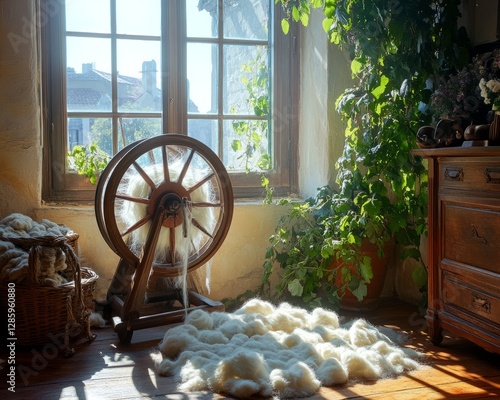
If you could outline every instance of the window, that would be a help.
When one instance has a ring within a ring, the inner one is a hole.
[[[77,145],[95,144],[111,156],[133,141],[165,133],[181,133],[194,137],[207,145],[220,157],[231,176],[235,197],[261,196],[260,175],[264,171],[278,192],[285,193],[295,189],[294,147],[297,127],[298,59],[296,33],[283,35],[280,28],[281,8],[274,5],[274,0],[147,0],[140,2],[131,0],[43,0],[39,11],[48,22],[42,29],[42,69],[45,135],[43,196],[46,201],[91,201],[94,195],[94,187],[73,169],[67,155]]]

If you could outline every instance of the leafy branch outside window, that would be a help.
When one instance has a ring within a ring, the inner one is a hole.
[[[266,171],[272,169],[272,161],[269,149],[269,142],[268,138],[269,126],[269,117],[265,120],[237,120],[232,123],[233,129],[237,136],[231,143],[231,149],[238,154],[236,159],[242,163],[247,173],[256,169],[262,171]],[[266,60],[267,54],[263,48],[259,46],[256,59],[242,65],[241,69],[245,73],[242,78],[242,82],[245,84],[248,95],[246,102],[251,111],[252,109],[256,117],[262,117],[269,116],[270,111],[269,88],[269,75]],[[231,106],[231,113],[237,113],[237,106]]]
[[[96,184],[98,175],[105,167],[111,159],[110,155],[99,148],[96,142],[92,142],[91,144],[85,146],[79,145],[74,146],[72,150],[68,154],[69,169],[78,171],[78,174],[83,175],[88,178],[92,184]]]
[[[90,127],[89,144],[85,145],[75,145],[68,153],[68,159],[69,169],[75,171],[89,179],[90,183],[95,184],[100,173],[105,167],[111,159],[112,149],[112,128],[111,119],[107,118],[95,118]],[[121,133],[122,145],[125,146],[138,140],[150,137],[161,133],[161,122],[159,118],[118,118],[119,128]],[[126,107],[138,109],[137,105],[130,104]]]

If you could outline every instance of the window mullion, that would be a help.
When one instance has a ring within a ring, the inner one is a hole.
[[[170,2],[161,2],[161,50],[161,64],[163,67],[161,84],[162,98],[162,112],[163,116],[162,121],[162,132],[167,133],[170,128],[169,124],[170,116],[169,85],[170,76],[170,68],[168,63],[170,59],[168,56],[169,45],[168,36],[169,21],[168,20],[169,11],[168,10]]]
[[[179,97],[178,106],[179,106],[178,113],[179,111],[180,128],[179,133],[186,134],[188,133],[187,122],[187,105],[188,101],[187,96],[188,96],[187,89],[187,38],[186,15],[186,4],[185,0],[181,0],[179,3],[177,18],[178,27],[177,25],[178,38],[177,42],[178,54],[178,70],[177,83],[179,86]]]
[[[219,156],[223,161],[224,157],[224,122],[223,117],[224,113],[223,104],[223,95],[224,91],[223,82],[223,77],[225,72],[224,59],[223,32],[224,32],[223,15],[224,9],[223,4],[223,0],[218,0],[218,12],[217,14],[219,19],[218,24],[218,35],[217,39],[219,52],[218,50],[218,76],[217,78],[218,90],[218,151]]]
[[[44,92],[46,103],[49,107],[47,114],[47,122],[45,125],[45,136],[51,144],[44,147],[44,156],[53,162],[45,168],[50,178],[44,186],[45,194],[52,195],[64,189],[64,176],[66,172],[66,160],[65,155],[67,151],[65,138],[66,130],[66,114],[65,105],[66,89],[65,85],[66,77],[65,59],[66,55],[65,12],[64,4],[62,5],[59,20],[48,28],[43,31],[49,36],[44,36],[48,39],[47,48],[53,46],[52,57],[44,59],[43,65],[48,78],[54,84]],[[57,137],[57,141],[52,139]]]
[[[111,42],[111,81],[112,91],[111,89],[112,97],[112,140],[113,154],[118,153],[118,119],[117,115],[118,109],[118,81],[117,76],[118,72],[117,59],[117,40],[116,35],[117,31],[116,14],[116,0],[110,0],[110,10]]]
[[[164,132],[187,134],[187,119],[186,56],[186,26],[185,1],[170,1],[163,4],[162,11],[162,20],[167,22],[162,24],[162,58],[166,71],[162,84],[164,104],[163,108],[164,112]]]

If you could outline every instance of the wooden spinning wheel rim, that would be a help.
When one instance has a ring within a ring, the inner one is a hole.
[[[99,178],[95,193],[95,203],[94,201],[96,218],[101,234],[111,249],[116,252],[113,244],[110,240],[106,227],[104,216],[104,209],[102,206],[102,198],[109,178],[117,164],[130,149],[136,146],[145,139],[142,139],[128,145],[119,151],[108,163],[100,175]]]
[[[212,257],[222,244],[230,227],[233,211],[233,193],[229,176],[219,157],[206,145],[186,135],[174,134],[165,134],[155,137],[138,141],[129,145],[116,154],[102,173],[96,189],[95,208],[97,222],[102,235],[112,250],[130,265],[136,267],[140,261],[140,256],[134,253],[126,238],[128,234],[156,218],[156,212],[165,212],[164,217],[160,219],[163,227],[170,230],[170,237],[175,237],[175,228],[183,224],[182,213],[174,211],[179,202],[185,202],[184,207],[188,208],[205,207],[212,207],[219,210],[213,232],[204,231],[204,227],[196,225],[206,236],[205,241],[199,249],[187,258],[188,273],[202,266]],[[146,217],[132,226],[125,235],[119,226],[120,221],[115,212],[116,203],[119,199],[146,204]],[[135,168],[140,176],[146,181],[151,188],[150,196],[146,199],[133,198],[119,193],[121,181],[131,168]],[[142,156],[150,154],[154,150],[161,151],[161,165],[163,169],[163,182],[155,184],[140,166],[138,161]],[[189,187],[185,187],[183,179],[194,157],[200,158],[209,169],[209,176]],[[168,151],[170,147],[185,149],[188,156],[176,181],[170,179],[170,169]],[[191,191],[213,180],[216,184],[211,186],[215,193],[217,202],[191,202]],[[182,275],[183,265],[173,257],[174,262],[154,262],[153,267],[161,275],[169,277]],[[171,240],[171,251],[175,252],[175,244]]]

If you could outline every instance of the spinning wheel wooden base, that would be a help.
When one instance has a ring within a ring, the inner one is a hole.
[[[129,343],[135,330],[179,322],[184,318],[186,312],[201,308],[211,311],[224,309],[222,303],[211,300],[192,290],[185,296],[182,288],[176,287],[158,292],[153,290],[152,283],[160,279],[174,280],[182,276],[185,282],[186,275],[205,264],[219,248],[226,236],[231,222],[233,210],[233,194],[228,174],[219,158],[210,148],[188,136],[173,134],[166,134],[133,143],[120,151],[111,161],[101,175],[96,190],[95,207],[96,217],[102,236],[114,252],[121,257],[107,294],[107,311],[112,315],[114,327],[122,343]]]

